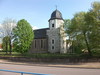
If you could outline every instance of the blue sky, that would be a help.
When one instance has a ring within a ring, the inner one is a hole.
[[[57,5],[58,10],[60,10],[62,14],[64,19],[71,19],[75,13],[82,11],[88,11],[91,7],[91,3],[95,1],[100,1],[100,0],[0,0],[0,23],[2,23],[2,21],[6,18],[11,18],[16,20],[17,21],[21,19],[25,19],[33,26],[35,26],[39,28],[44,28],[48,27],[48,21],[51,15],[51,14],[56,8],[55,6]]]

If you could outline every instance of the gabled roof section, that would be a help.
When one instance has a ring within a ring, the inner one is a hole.
[[[50,28],[42,28],[44,29],[40,29],[34,30],[34,39],[38,39],[47,38],[46,31]]]

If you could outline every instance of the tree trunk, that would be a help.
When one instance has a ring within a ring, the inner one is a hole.
[[[12,54],[12,49],[11,40],[11,36],[9,40],[9,44],[10,48],[9,46],[10,50],[10,54]]]
[[[6,48],[6,54],[8,54],[8,45],[6,40],[5,50]]]
[[[86,37],[86,33],[84,32],[83,31],[84,38],[88,51],[89,56],[92,56],[91,49],[90,49],[88,41]]]

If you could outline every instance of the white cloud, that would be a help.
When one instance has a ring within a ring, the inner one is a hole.
[[[33,31],[34,30],[38,29],[38,27],[34,26],[32,26]]]

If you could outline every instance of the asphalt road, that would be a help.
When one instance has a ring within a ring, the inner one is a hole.
[[[75,68],[66,68],[54,67],[50,67],[36,66],[20,65],[6,64],[1,64],[0,62],[0,69],[12,70],[17,71],[31,72],[36,73],[50,74],[55,75],[100,75],[100,69],[89,69]],[[0,71],[0,75],[20,75],[22,74],[14,73],[4,72]],[[30,74],[26,74],[24,75],[28,75]]]

